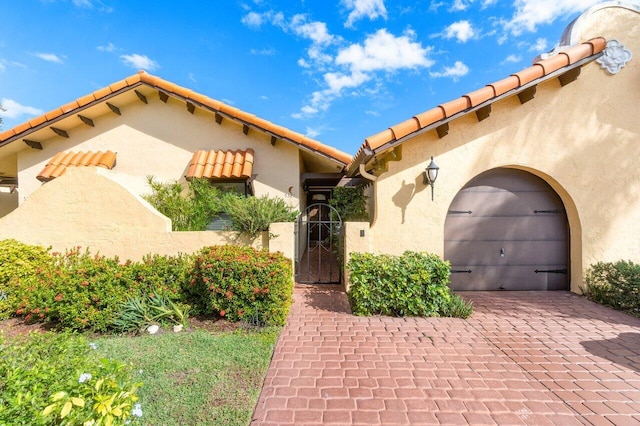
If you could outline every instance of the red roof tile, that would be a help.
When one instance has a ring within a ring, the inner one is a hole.
[[[45,123],[59,119],[64,115],[79,112],[78,110],[94,102],[103,100],[114,93],[125,90],[129,90],[142,83],[165,93],[180,97],[187,101],[193,102],[214,112],[220,112],[233,119],[252,126],[275,137],[295,144],[314,152],[322,154],[343,164],[349,163],[352,159],[350,155],[309,138],[301,134],[272,123],[236,108],[144,72],[140,71],[136,74],[114,83],[109,86],[99,89],[92,93],[81,97],[59,108],[35,118],[12,129],[13,134],[8,131],[0,133],[0,146],[24,136],[37,127]]]
[[[64,174],[66,171],[67,167],[80,166],[97,166],[109,169],[115,168],[116,160],[116,153],[111,151],[101,152],[90,152],[60,152],[53,157],[47,164],[43,170],[37,175],[37,179],[43,182],[49,181]]]
[[[353,160],[347,167],[349,176],[354,174],[360,163],[368,161],[369,157],[368,153],[374,152],[385,145],[392,144],[414,132],[421,130],[429,126],[435,126],[439,121],[447,119],[457,114],[467,111],[485,102],[489,102],[508,92],[519,88],[572,64],[599,53],[606,48],[606,40],[602,38],[596,38],[583,43],[569,47],[555,56],[535,63],[531,66],[506,78],[493,83],[448,102],[441,104],[437,107],[416,115],[410,119],[382,131],[365,139]],[[417,121],[417,126],[413,126]]]
[[[195,178],[217,179],[250,178],[253,169],[254,157],[254,152],[251,148],[246,150],[229,150],[225,151],[221,150],[216,151],[214,150],[207,151],[203,150],[199,150],[194,153],[188,167],[186,178],[188,180]]]

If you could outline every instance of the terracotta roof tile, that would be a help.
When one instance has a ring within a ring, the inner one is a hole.
[[[128,86],[127,81],[125,80],[120,80],[120,81],[110,84],[109,87],[112,93],[122,89]]]
[[[506,78],[490,84],[487,86],[491,86],[494,90],[497,97],[509,91],[517,88],[519,84],[519,80],[517,76],[512,75]]]
[[[36,117],[28,121],[28,124],[32,127],[30,128],[36,127],[41,124],[45,123],[47,121],[45,115],[40,115],[42,116]]]
[[[194,152],[187,171],[186,179],[189,180],[195,178],[218,179],[241,178],[250,178],[252,173],[254,153],[251,148],[246,150],[229,150],[225,151],[221,150],[216,151],[214,150],[207,151],[201,150]]]
[[[63,114],[61,108],[56,108],[58,109],[55,109],[46,113],[45,116],[47,120],[47,121],[52,120],[58,117]]]
[[[461,97],[445,103],[438,105],[443,109],[445,113],[446,117],[450,117],[458,113],[463,111],[471,106],[468,99],[465,97]]]
[[[513,74],[512,75],[517,77],[519,81],[519,85],[522,86],[544,76],[545,74],[545,70],[541,64],[537,63],[532,66],[521,71]]]
[[[115,168],[116,160],[116,153],[109,151],[104,152],[59,152],[50,160],[41,172],[37,175],[37,179],[43,182],[49,181],[64,174],[66,171],[67,167],[82,166],[97,166],[109,169]]]
[[[30,123],[31,122],[26,122],[17,126],[12,129],[15,133],[16,134],[22,133],[22,132],[31,128],[32,127]]]
[[[485,87],[469,93],[424,112],[416,115],[412,118],[369,137],[363,143],[352,161],[347,167],[350,176],[357,171],[357,166],[370,158],[365,152],[367,148],[375,151],[384,146],[431,125],[435,125],[440,121],[499,97],[512,90],[518,89],[566,66],[571,65],[598,53],[606,48],[606,40],[602,38],[596,38],[580,44],[569,47],[564,51],[550,58],[535,63],[531,66],[504,79],[489,84]]]
[[[108,87],[104,87],[93,92],[93,94],[96,100],[98,100],[111,94],[112,92],[110,88]]]
[[[569,64],[569,56],[565,54],[560,53],[551,57],[547,59],[541,60],[535,64],[543,67],[545,75],[547,75],[554,71],[555,71]]]
[[[418,120],[414,117],[410,118],[410,119],[391,127],[390,129],[393,133],[395,139],[399,139],[403,137],[420,129],[420,125]]]
[[[78,103],[80,107],[87,105],[95,101],[96,99],[93,93],[92,94],[86,95],[81,97],[76,100]]]
[[[8,139],[16,134],[14,129],[11,129],[0,133],[0,140],[3,140]]]
[[[76,100],[77,101],[73,101],[66,104],[61,107],[60,108],[63,113],[66,113],[72,111],[76,109],[80,106],[79,102]]]
[[[482,88],[464,95],[468,100],[469,104],[473,107],[483,103],[488,100],[489,100],[495,96],[495,92],[492,86],[486,86]]]

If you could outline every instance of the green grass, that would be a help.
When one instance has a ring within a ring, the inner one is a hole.
[[[280,328],[272,327],[257,331],[239,331],[214,334],[204,331],[185,333],[170,333],[152,336],[105,338],[99,341],[99,352],[106,357],[134,364],[134,379],[144,382],[139,392],[143,413],[143,425],[249,425]]]

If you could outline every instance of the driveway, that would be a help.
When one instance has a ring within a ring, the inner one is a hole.
[[[345,294],[334,286],[312,286],[296,285],[290,318],[280,337],[254,415],[253,425],[403,424],[596,425],[640,425],[640,319],[597,305],[569,292],[470,292],[461,294],[475,303],[475,313],[467,320],[444,318],[419,318],[357,317],[350,314]]]

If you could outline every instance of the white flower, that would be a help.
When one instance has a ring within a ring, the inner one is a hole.
[[[91,342],[90,341],[89,346],[92,350],[97,350],[98,348],[98,344],[93,342]]]
[[[91,379],[92,377],[93,376],[89,373],[82,373],[78,380],[79,383],[83,383]]]
[[[134,408],[131,413],[133,416],[138,417],[142,417],[143,413],[141,408],[141,404],[135,404]]]

